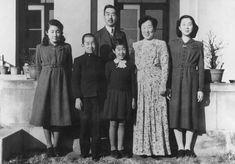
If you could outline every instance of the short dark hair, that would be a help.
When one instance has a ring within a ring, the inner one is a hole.
[[[144,15],[146,16],[141,17],[138,22],[139,28],[141,29],[142,24],[147,21],[149,21],[147,20],[151,21],[151,22],[153,26],[155,32],[157,27],[158,22],[157,19],[154,18],[148,15]]]
[[[105,5],[104,10],[104,15],[107,8],[111,8],[115,10],[115,11],[117,15],[117,11],[118,11],[116,7],[112,5],[108,4],[109,5]]]
[[[181,23],[182,19],[187,18],[188,18],[192,21],[193,27],[192,31],[190,35],[191,38],[195,38],[199,28],[197,24],[195,22],[194,18],[192,16],[188,15],[183,15],[183,17],[182,15],[178,21],[177,19],[176,28],[176,33],[178,37],[182,37],[182,33],[179,29],[179,27]]]
[[[116,39],[114,42],[113,48],[115,51],[115,48],[119,45],[123,45],[127,51],[127,48],[125,42],[121,39]]]
[[[83,35],[82,38],[82,43],[83,45],[86,37],[90,37],[94,38],[95,41],[95,36],[91,33],[87,33]]]
[[[47,24],[45,29],[48,33],[48,31],[51,25],[58,27],[58,29],[59,29],[61,33],[61,37],[59,42],[62,43],[66,42],[65,41],[65,38],[63,34],[63,27],[64,29],[63,25],[59,20],[55,19],[51,19]],[[49,45],[49,38],[47,34],[45,32],[45,36],[43,37],[42,44],[45,45]]]

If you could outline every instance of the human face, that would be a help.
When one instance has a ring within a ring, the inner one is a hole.
[[[190,35],[192,32],[193,28],[193,24],[191,19],[189,18],[183,18],[181,21],[179,28],[180,32],[181,30],[182,36],[185,36],[190,37]]]
[[[48,35],[50,43],[54,44],[53,45],[57,44],[61,37],[61,31],[57,26],[51,25],[50,24],[48,31],[45,33]]]
[[[96,46],[95,43],[94,37],[88,36],[84,38],[84,43],[81,45],[83,46],[86,53],[94,53],[95,51]]]
[[[154,29],[151,21],[149,20],[148,20],[141,25],[141,31],[144,38],[144,39],[151,40],[153,38],[154,34]]]
[[[115,25],[116,21],[117,21],[117,17],[115,9],[111,8],[107,8],[105,11],[104,16],[105,24],[110,27],[116,26]]]
[[[117,59],[119,60],[123,60],[126,55],[126,49],[124,45],[117,45],[115,49],[115,53],[114,51],[115,54]]]

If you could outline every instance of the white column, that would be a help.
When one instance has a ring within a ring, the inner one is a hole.
[[[90,0],[54,0],[54,18],[59,20],[63,23],[64,27],[64,35],[66,39],[66,42],[70,43],[72,46],[72,54],[74,58],[83,54],[84,52],[83,48],[81,47],[81,43],[82,35],[91,31],[91,7]]]
[[[15,65],[16,61],[16,1],[14,0],[1,0],[0,11],[0,20],[1,24],[0,31],[0,55],[4,54],[4,60],[14,65]]]

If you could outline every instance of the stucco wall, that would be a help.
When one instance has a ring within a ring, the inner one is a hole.
[[[14,65],[15,65],[15,61],[16,41],[16,1],[14,0],[1,0],[0,11],[0,20],[1,24],[0,31],[0,55],[4,55],[6,61]]]
[[[81,46],[81,41],[82,35],[91,31],[91,24],[90,20],[91,16],[90,15],[91,11],[90,6],[90,0],[68,0],[70,1],[64,0],[54,0],[54,18],[58,19],[63,23],[64,27],[64,33],[66,40],[66,42],[70,43],[72,46],[72,54],[74,58],[83,54],[84,52]]]
[[[235,24],[235,1],[233,0],[204,0],[180,0],[180,15],[188,14],[193,16],[199,26],[199,30],[196,39],[200,40],[206,40],[208,33],[210,30],[217,35],[218,40],[224,41],[224,49],[219,53],[223,54],[225,72],[222,80],[228,82],[229,79],[235,79],[235,57],[234,53],[235,49],[235,39],[234,41],[235,32],[234,28]]]

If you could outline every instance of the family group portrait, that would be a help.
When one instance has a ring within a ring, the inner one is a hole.
[[[172,164],[211,163],[235,163],[235,110],[235,81],[234,32],[235,1],[231,0],[86,0],[1,0],[0,17],[2,24],[0,28],[0,86],[0,163],[8,164],[35,163],[79,163],[88,164],[92,163],[109,164],[148,164],[168,163]]]

